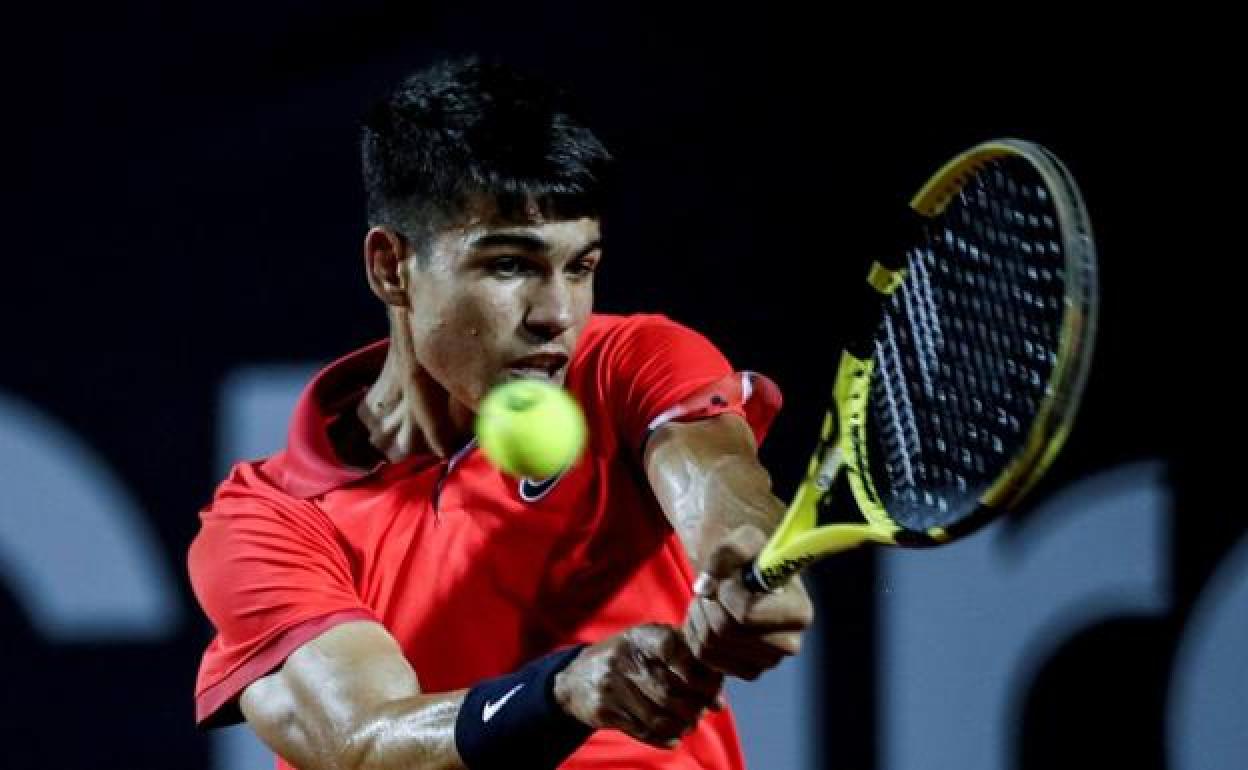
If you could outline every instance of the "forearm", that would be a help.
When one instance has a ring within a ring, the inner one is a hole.
[[[344,698],[327,697],[325,690],[287,677],[252,686],[240,703],[251,727],[274,751],[303,770],[383,770],[417,768],[436,770],[458,770],[464,767],[455,747],[455,722],[466,691],[428,695],[422,694],[377,701],[357,691]]]
[[[453,693],[430,696],[415,696],[387,703],[355,727],[350,743],[351,770],[408,770],[415,768],[434,770],[460,770],[465,767],[456,749],[455,738],[456,720],[466,692],[461,690]]]
[[[778,525],[786,507],[772,492],[770,476],[758,461],[752,435],[744,421],[734,415],[724,415],[696,423],[666,426],[659,430],[679,432],[678,436],[656,434],[647,456],[648,474],[657,499],[680,537],[695,568],[701,569],[712,548],[731,532],[742,525],[751,525],[768,534]]]
[[[492,770],[513,765],[517,757],[523,757],[527,767],[554,768],[588,738],[592,727],[561,708],[553,696],[554,679],[580,655],[581,646],[559,650],[530,662],[514,672],[480,681],[470,689],[434,695],[419,694],[414,676],[401,686],[408,692],[394,693],[388,680],[357,671],[354,676],[337,665],[336,676],[327,677],[318,672],[318,660],[333,660],[305,647],[276,674],[252,684],[245,692],[241,705],[249,722],[273,749],[304,770],[407,770],[412,768]],[[378,666],[372,673],[381,674],[386,661],[365,659],[360,664]]]
[[[768,534],[779,524],[785,505],[772,494],[769,475],[753,459],[727,455],[714,463],[690,486],[698,492],[684,501],[678,518],[685,533],[681,536],[695,568],[704,569],[711,549],[741,525],[751,525]]]

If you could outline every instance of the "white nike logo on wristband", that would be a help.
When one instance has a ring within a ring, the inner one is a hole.
[[[483,722],[488,722],[507,701],[517,692],[524,687],[524,682],[515,686],[497,701],[492,703],[487,700],[483,707]]]

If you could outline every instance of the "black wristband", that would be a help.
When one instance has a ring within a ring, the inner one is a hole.
[[[567,666],[586,645],[582,645],[552,653],[530,663],[513,673],[481,682],[467,693],[460,707],[455,728],[455,743],[460,756],[468,770],[491,770],[504,767],[510,770],[553,770],[583,743],[594,730],[564,712],[555,701],[553,691],[555,676]]]

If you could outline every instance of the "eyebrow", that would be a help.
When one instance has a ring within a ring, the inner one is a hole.
[[[547,247],[547,243],[542,239],[533,235],[496,233],[484,235],[473,240],[470,246],[474,249],[483,249],[497,247],[513,248],[528,251],[542,251]]]
[[[521,234],[495,233],[484,235],[472,241],[470,247],[474,249],[503,248],[510,248],[533,252],[545,251],[548,247],[548,243],[541,238],[533,235]],[[594,239],[577,253],[573,259],[578,259],[600,248],[602,239]]]

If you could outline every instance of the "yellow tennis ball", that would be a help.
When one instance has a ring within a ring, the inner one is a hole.
[[[475,425],[479,444],[486,456],[494,465],[513,476],[543,479],[555,475],[575,462],[585,445],[587,429],[581,409],[569,394],[560,387],[538,380],[520,379],[507,382],[492,389],[481,403]]]

